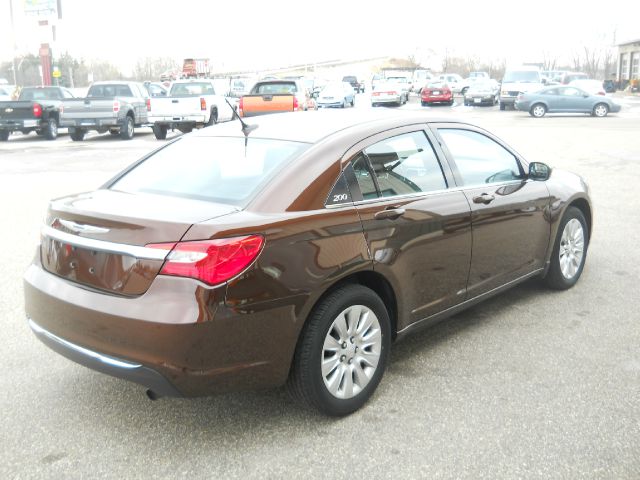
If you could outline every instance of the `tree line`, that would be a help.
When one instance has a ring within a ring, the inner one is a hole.
[[[174,59],[163,57],[145,57],[138,60],[131,74],[124,74],[121,68],[110,62],[98,60],[88,60],[81,58],[77,58],[66,52],[54,59],[52,64],[59,69],[61,76],[57,79],[52,79],[54,84],[71,88],[88,86],[92,81],[125,80],[146,81],[144,80],[158,81],[163,72],[176,68],[177,63]],[[40,59],[37,55],[29,54],[14,59],[16,68],[16,83],[22,86],[41,85],[40,69]],[[12,82],[14,78],[13,71],[14,62],[9,61],[0,63],[0,77]]]

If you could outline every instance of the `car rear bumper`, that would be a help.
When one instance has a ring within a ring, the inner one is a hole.
[[[177,115],[171,116],[167,115],[159,116],[152,116],[148,118],[148,122],[151,124],[174,125],[185,124],[202,124],[206,122],[206,117],[203,113],[203,115]]]
[[[514,105],[516,101],[516,97],[500,96],[499,101],[501,104],[508,105]]]
[[[38,339],[54,351],[77,363],[97,371],[143,385],[159,396],[180,396],[180,394],[171,383],[158,372],[145,366],[102,354],[80,346],[59,337],[43,328],[30,318],[28,322],[31,329]]]
[[[421,97],[421,101],[427,103],[435,103],[450,102],[454,96],[451,94],[447,95],[425,96]]]
[[[48,123],[40,119],[8,120],[0,119],[0,129],[5,130],[11,130],[9,131],[28,129],[37,129],[45,127]]]
[[[93,129],[113,127],[121,127],[121,119],[113,117],[111,118],[86,118],[70,119],[63,116],[60,122],[60,127],[75,128]]]
[[[294,306],[283,304],[244,311],[225,306],[226,286],[211,288],[189,279],[159,275],[144,294],[133,297],[117,296],[89,289],[45,271],[37,259],[24,275],[25,311],[38,338],[54,350],[72,360],[96,370],[141,384],[161,395],[201,396],[230,391],[269,388],[283,384],[287,378],[300,326],[294,321]]]
[[[372,105],[373,104],[386,103],[397,103],[401,102],[403,96],[399,95],[397,96],[373,97],[372,95],[371,100]]]

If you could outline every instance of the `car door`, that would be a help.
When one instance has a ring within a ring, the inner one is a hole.
[[[454,180],[448,166],[440,161],[442,153],[433,141],[432,134],[421,125],[395,129],[373,136],[353,147],[346,155],[348,163],[345,172],[351,176],[350,186],[355,204],[362,222],[374,269],[390,281],[398,297],[398,331],[416,321],[426,318],[463,300],[471,257],[471,222],[469,205],[463,193],[458,189],[449,188]]]
[[[546,183],[528,179],[526,165],[517,155],[485,131],[470,126],[457,124],[439,124],[434,127],[452,168],[456,182],[462,189],[470,205],[472,213],[472,234],[473,240],[471,268],[469,273],[468,298],[474,297],[533,273],[542,271],[550,238],[550,225],[548,216],[549,194]]]
[[[558,94],[558,89],[554,88],[555,89],[546,89],[539,93],[535,94],[537,96],[547,104],[547,110],[551,113],[562,110],[561,105],[561,98]]]
[[[574,87],[562,87],[560,90],[560,95],[561,99],[562,111],[567,112],[581,112],[590,111],[589,106],[588,108],[589,99],[584,97],[584,92]]]

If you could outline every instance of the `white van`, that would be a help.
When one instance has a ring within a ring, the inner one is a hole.
[[[505,110],[507,105],[513,107],[517,96],[521,93],[528,93],[538,91],[544,87],[543,78],[539,69],[535,67],[520,67],[512,69],[507,69],[502,80],[499,99],[500,110]]]

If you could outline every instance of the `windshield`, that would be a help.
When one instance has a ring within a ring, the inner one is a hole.
[[[537,71],[507,71],[503,79],[503,83],[540,83],[540,73]]]
[[[247,204],[259,189],[275,175],[282,167],[309,147],[309,144],[304,143],[254,138],[249,138],[245,149],[245,137],[194,137],[182,138],[157,152],[135,167],[112,185],[110,189],[132,193],[147,193],[167,195],[222,203],[242,207]]]
[[[259,84],[254,88],[254,94],[262,95],[263,94],[295,94],[297,90],[295,82],[272,82]]]

